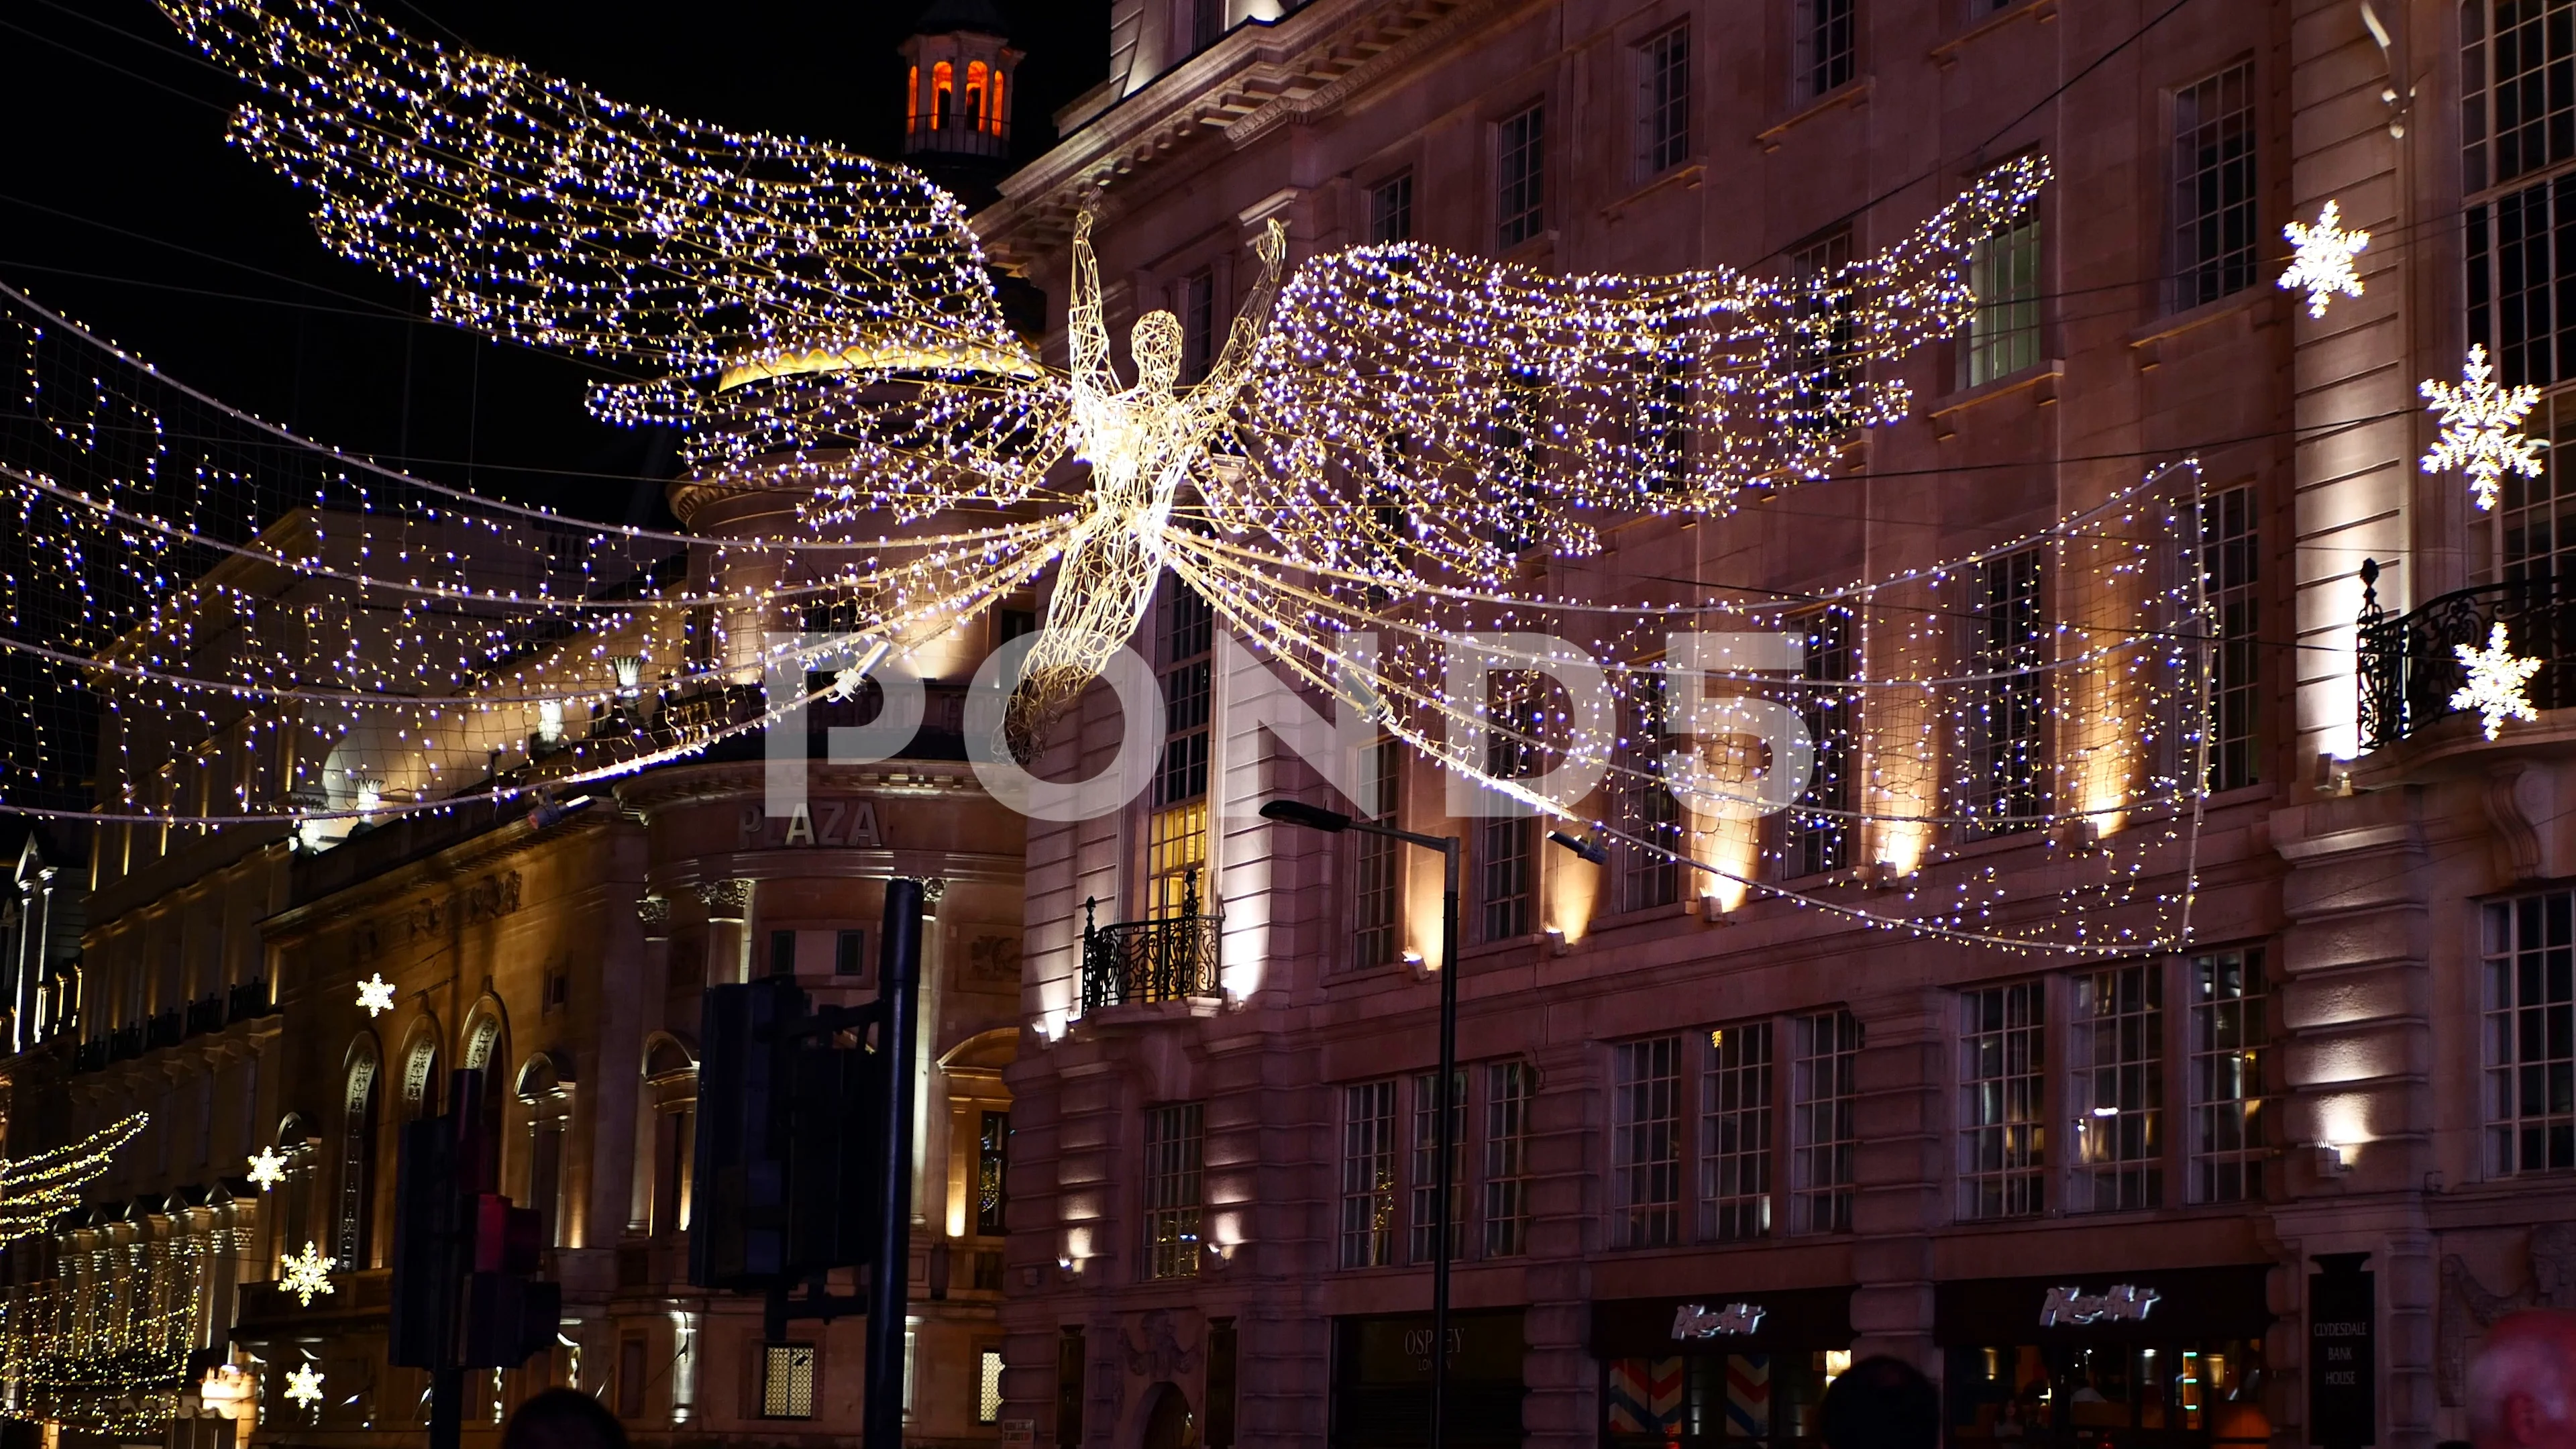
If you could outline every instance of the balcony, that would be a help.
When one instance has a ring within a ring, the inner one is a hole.
[[[1219,996],[1219,952],[1221,917],[1199,911],[1194,879],[1181,912],[1173,917],[1101,926],[1094,921],[1096,902],[1087,899],[1083,943],[1082,997],[1086,1014],[1101,1008]]]
[[[2435,598],[2405,615],[2391,615],[2376,601],[2376,562],[2366,560],[2361,571],[2366,590],[2356,638],[2361,748],[2368,752],[2419,736],[2458,710],[2450,702],[2466,676],[2456,646],[2486,647],[2494,624],[2505,625],[2513,654],[2544,661],[2524,691],[2535,708],[2549,710],[2576,702],[2576,580],[2549,575],[2461,590]]]
[[[178,1045],[185,1037],[185,1024],[182,1011],[176,1007],[157,1014],[150,1019],[146,1031],[145,1050],[155,1050]]]
[[[75,1047],[71,1069],[74,1074],[103,1071],[109,1064],[110,1042],[103,1038],[80,1043]]]
[[[235,1024],[270,1014],[279,1009],[269,999],[264,977],[255,977],[250,980],[232,985],[228,990],[226,1000],[226,1018],[228,1024]]]
[[[225,1002],[221,996],[212,994],[186,1007],[185,1034],[190,1038],[220,1030],[226,1025]]]
[[[144,1052],[144,1028],[139,1024],[114,1029],[108,1039],[110,1061],[121,1061],[139,1058]]]

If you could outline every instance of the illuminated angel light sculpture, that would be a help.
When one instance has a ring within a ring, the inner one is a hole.
[[[1557,276],[1408,243],[1319,256],[1279,287],[1287,235],[1274,221],[1256,239],[1263,277],[1202,377],[1185,377],[1179,320],[1150,311],[1132,332],[1133,386],[1116,374],[1086,219],[1076,227],[1069,373],[1045,368],[1007,325],[963,206],[917,173],[816,142],[726,131],[616,101],[504,59],[449,50],[403,33],[348,0],[160,0],[164,11],[211,56],[259,89],[231,128],[237,143],[316,194],[316,229],[340,252],[428,287],[435,316],[460,326],[654,375],[594,388],[590,406],[605,420],[681,424],[701,481],[811,490],[806,518],[820,528],[878,509],[916,520],[966,502],[1073,510],[1073,524],[1014,544],[1061,566],[1034,692],[1060,699],[1133,631],[1164,559],[1163,531],[1181,526],[1270,540],[1292,560],[1373,574],[1400,597],[1432,575],[1492,584],[1530,550],[1589,554],[1614,513],[1725,511],[1748,489],[1822,476],[1859,428],[1901,415],[1907,391],[1865,369],[1959,328],[1974,305],[1967,272],[1974,243],[2027,208],[2049,171],[2035,155],[1995,168],[1891,250],[1826,275],[1783,282],[1720,269],[1657,277]]]
[[[106,1172],[113,1154],[147,1126],[148,1114],[136,1112],[70,1145],[0,1162],[0,1245],[41,1232],[65,1211],[80,1205],[80,1189]]]

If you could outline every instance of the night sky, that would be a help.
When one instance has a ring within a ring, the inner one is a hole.
[[[148,0],[19,0],[0,15],[0,132],[8,136],[8,164],[0,169],[0,278],[113,338],[177,378],[306,434],[446,481],[604,521],[668,525],[660,486],[677,468],[670,436],[597,424],[582,409],[583,365],[427,323],[423,293],[329,254],[310,231],[301,195],[223,141],[228,112],[247,89],[198,60]],[[512,57],[627,100],[728,127],[822,137],[880,156],[898,155],[902,107],[899,43],[930,0],[734,0],[686,7],[584,0],[374,0],[379,13],[412,32]],[[999,0],[1026,59],[1012,110],[1018,154],[1036,156],[1053,140],[1048,115],[1106,74],[1108,0]]]

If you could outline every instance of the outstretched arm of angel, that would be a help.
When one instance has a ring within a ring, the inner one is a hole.
[[[1106,327],[1097,260],[1090,239],[1094,219],[1086,210],[1075,221],[1072,243],[1072,292],[1068,315],[1070,371],[1076,387],[1102,396],[1122,389],[1110,361],[1111,343]]]
[[[1276,217],[1267,222],[1254,250],[1263,267],[1261,278],[1233,319],[1226,344],[1190,400],[1198,421],[1211,421],[1228,413],[1237,401],[1235,395],[1249,374],[1254,352],[1270,317],[1286,253],[1285,230]]]

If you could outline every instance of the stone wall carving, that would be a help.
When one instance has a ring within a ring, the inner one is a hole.
[[[2535,1307],[2576,1311],[2576,1224],[2550,1223],[2532,1226],[2528,1234],[2529,1271],[2524,1285],[2502,1295],[2487,1289],[2459,1254],[2448,1254],[2442,1259],[2439,1315],[2437,1323],[2436,1369],[2439,1400],[2444,1407],[2461,1407],[2465,1400],[2466,1348],[2473,1329],[2483,1329],[2510,1312]]]

